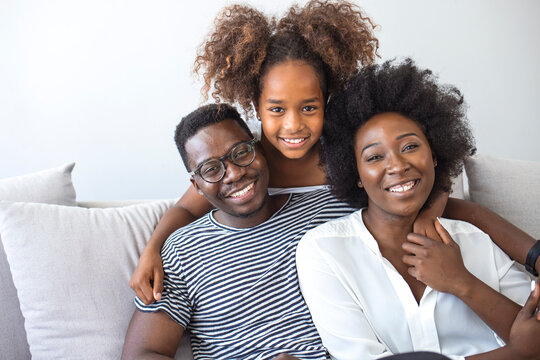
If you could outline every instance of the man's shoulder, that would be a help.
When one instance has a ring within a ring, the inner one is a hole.
[[[350,206],[344,202],[340,200],[333,195],[329,189],[319,189],[311,191],[302,193],[297,193],[293,194],[289,203],[296,207],[304,207],[308,208],[314,205],[316,205],[322,208],[331,207],[350,208]]]
[[[286,208],[280,215],[285,216],[294,221],[305,224],[310,228],[334,219],[350,214],[356,210],[337,198],[331,194],[329,190],[318,190],[301,194],[293,194]]]
[[[196,241],[203,237],[209,236],[217,230],[218,230],[216,226],[210,221],[209,214],[207,214],[202,217],[196,220],[189,224],[178,229],[171,234],[166,241],[165,244],[172,245],[177,245],[184,246]]]

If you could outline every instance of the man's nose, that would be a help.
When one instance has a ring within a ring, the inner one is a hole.
[[[227,158],[224,162],[225,170],[225,174],[222,180],[225,183],[231,183],[239,180],[245,175],[247,167],[238,166],[228,159]]]

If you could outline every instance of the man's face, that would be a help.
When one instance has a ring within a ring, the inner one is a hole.
[[[213,206],[221,211],[216,212],[215,216],[223,224],[236,227],[250,227],[262,222],[258,217],[266,204],[268,196],[267,190],[269,175],[266,161],[260,152],[256,150],[256,156],[251,164],[244,167],[233,164],[230,159],[224,159],[225,174],[222,180],[215,183],[210,183],[206,181],[198,174],[193,175],[191,182],[200,194],[204,195]],[[229,153],[234,146],[242,142],[252,140],[237,122],[231,119],[227,119],[222,122],[205,127],[200,130],[186,142],[185,148],[189,159],[188,164],[191,172],[201,164],[212,159],[218,159]]]

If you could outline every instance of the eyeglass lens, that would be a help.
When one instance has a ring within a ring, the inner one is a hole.
[[[230,158],[235,165],[244,167],[249,165],[253,161],[255,153],[253,145],[246,143],[241,143],[232,148],[229,154],[223,158]],[[205,180],[211,182],[217,182],[223,178],[225,171],[225,165],[222,159],[213,159],[203,164],[200,169],[200,176]]]

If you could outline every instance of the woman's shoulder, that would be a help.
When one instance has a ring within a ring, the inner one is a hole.
[[[355,237],[367,231],[363,222],[361,212],[363,211],[360,209],[344,216],[330,220],[311,229],[305,234],[304,238],[310,241],[322,242],[333,241],[339,238],[343,239],[344,238]]]
[[[444,228],[448,231],[451,236],[460,236],[470,234],[475,234],[480,235],[482,234],[488,236],[483,231],[474,225],[468,222],[464,221],[445,218],[440,218],[440,221]]]

